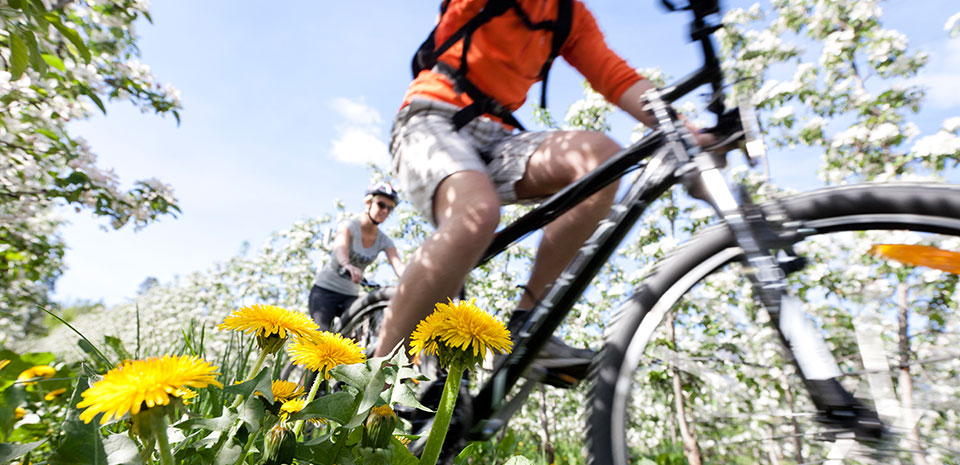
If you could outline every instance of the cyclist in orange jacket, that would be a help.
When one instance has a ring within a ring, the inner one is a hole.
[[[622,148],[602,132],[571,130],[520,133],[510,112],[521,107],[532,84],[545,78],[553,55],[560,55],[584,76],[595,90],[646,125],[656,127],[656,119],[644,111],[640,96],[654,86],[608,47],[592,14],[580,0],[445,0],[439,22],[426,46],[434,54],[410,85],[393,126],[390,145],[396,179],[414,207],[436,226],[436,231],[413,255],[389,306],[379,334],[376,355],[383,355],[411,333],[419,321],[430,313],[435,303],[456,296],[466,277],[492,239],[499,222],[501,204],[536,201],[554,193],[583,176]],[[618,186],[610,185],[545,227],[531,274],[518,308],[529,310],[575,254],[610,208]],[[540,357],[560,359],[559,365],[589,363],[589,351],[572,351],[555,341],[543,350]]]

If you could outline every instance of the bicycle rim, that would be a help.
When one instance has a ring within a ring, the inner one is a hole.
[[[821,329],[841,369],[840,383],[856,396],[877,409],[889,430],[886,441],[868,444],[851,440],[849,432],[816,421],[817,413],[763,311],[755,303],[736,262],[741,252],[721,227],[702,234],[666,259],[622,308],[593,374],[589,418],[588,451],[593,463],[626,464],[700,458],[705,463],[960,463],[960,387],[960,328],[952,294],[957,290],[957,275],[870,258],[863,252],[874,242],[930,243],[960,251],[960,190],[951,187],[900,185],[896,186],[862,186],[822,191],[782,200],[777,207],[819,233],[795,245],[812,263],[802,272],[790,277],[790,293],[804,302],[804,310]],[[885,231],[877,234],[858,231],[876,228]],[[853,274],[862,278],[855,282],[845,278]],[[909,338],[902,338],[904,321]],[[922,232],[886,232],[892,229]]]

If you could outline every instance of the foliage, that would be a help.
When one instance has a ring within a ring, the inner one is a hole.
[[[827,0],[776,0],[766,5],[729,11],[719,35],[726,73],[738,84],[732,98],[752,89],[770,132],[768,141],[781,149],[798,148],[824,153],[820,173],[825,183],[938,178],[960,159],[960,119],[946,119],[938,132],[923,137],[913,121],[923,102],[923,89],[901,84],[922,69],[926,55],[910,48],[905,36],[884,28],[877,1]],[[637,372],[630,407],[628,439],[638,463],[680,463],[687,459],[682,425],[685,421],[706,463],[765,463],[778,456],[785,462],[800,462],[824,452],[815,446],[761,440],[795,435],[790,419],[812,411],[765,312],[756,303],[739,267],[731,265],[708,277],[677,305],[670,320],[659,329]],[[859,329],[877,334],[893,366],[904,362],[912,367],[908,378],[894,383],[899,390],[915,383],[918,432],[939,451],[957,442],[956,391],[937,388],[953,384],[960,369],[955,358],[938,365],[924,365],[946,347],[957,347],[957,277],[945,273],[882,261],[865,252],[877,241],[931,244],[960,251],[960,243],[930,234],[835,234],[806,242],[797,250],[811,262],[805,270],[790,277],[791,292],[828,336],[827,344],[840,356],[843,373],[863,372],[861,355],[853,351]],[[190,342],[174,350],[204,353],[220,360],[225,379],[241,379],[249,368],[250,340],[206,331],[237,307],[264,300],[290,308],[302,308],[313,276],[315,258],[328,254],[333,217],[304,220],[272,236],[262,247],[183,278],[146,289],[135,305],[125,305],[77,318],[82,331],[100,335],[106,330],[127,344],[142,342],[145,355],[169,352],[173,338]],[[558,332],[569,344],[598,348],[620,304],[664,256],[714,221],[712,210],[674,190],[657,201]],[[462,463],[487,463],[519,451],[526,457],[541,456],[552,446],[556,457],[572,457],[583,436],[576,419],[585,401],[585,389],[559,390],[547,387],[529,398],[500,442],[472,444]],[[505,320],[512,311],[534,250],[525,240],[471,274],[467,294]],[[606,129],[611,108],[587,88],[584,99],[569,109],[562,123],[540,112],[547,127]],[[397,226],[389,232],[401,249],[421,243],[430,232],[426,223],[402,204]],[[756,201],[774,199],[789,192],[757,173],[734,167],[732,173]],[[228,402],[212,393],[203,393],[195,410],[208,418],[219,418]],[[908,338],[898,337],[899,297],[910,301]],[[851,375],[843,379],[850,390],[867,389],[867,380]],[[505,221],[517,218],[526,208],[508,206],[502,215]],[[471,385],[482,382],[483,370],[476,370]],[[51,339],[62,345],[63,333],[55,332]],[[659,73],[643,70],[645,75],[659,79]]]
[[[68,401],[74,380],[81,370],[79,364],[56,363],[52,353],[28,353],[20,355],[4,349],[0,355],[0,397],[0,462],[6,463],[22,455],[33,456],[49,454],[53,445],[47,440],[61,430],[69,409]],[[39,367],[50,367],[45,373],[36,377],[24,374],[28,369]]]
[[[123,189],[115,172],[97,167],[97,158],[85,141],[68,133],[67,123],[90,117],[96,108],[105,113],[104,100],[128,100],[145,112],[170,113],[178,120],[180,104],[177,89],[157,83],[146,65],[139,62],[134,23],[140,17],[149,18],[145,1],[83,1],[11,0],[0,7],[3,31],[0,35],[0,96],[0,219],[0,344],[9,338],[15,340],[38,327],[41,314],[37,307],[50,305],[48,294],[62,270],[65,244],[58,232],[62,221],[51,213],[55,206],[67,205],[108,219],[110,226],[117,229],[131,223],[138,229],[166,214],[180,212],[170,187],[155,179],[137,180],[130,189]]]

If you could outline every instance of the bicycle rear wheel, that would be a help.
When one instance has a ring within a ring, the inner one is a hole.
[[[763,208],[768,217],[781,212],[811,229],[793,246],[810,261],[805,269],[791,276],[789,294],[802,301],[804,310],[820,329],[841,370],[840,383],[857,397],[874,406],[889,429],[889,440],[869,445],[848,439],[849,433],[816,422],[817,413],[765,313],[756,303],[738,263],[742,253],[724,226],[706,230],[666,258],[623,305],[608,331],[606,345],[593,367],[588,416],[588,451],[591,463],[625,465],[651,459],[661,464],[667,456],[706,463],[960,463],[960,317],[956,314],[960,293],[956,274],[899,265],[865,253],[876,242],[926,243],[960,251],[960,187],[905,184],[856,186],[823,190],[782,199]]]
[[[367,357],[372,356],[377,344],[377,336],[383,320],[383,312],[389,303],[390,299],[395,295],[396,290],[393,286],[372,291],[354,303],[333,326],[333,330],[348,338],[354,339],[359,345],[365,348]]]

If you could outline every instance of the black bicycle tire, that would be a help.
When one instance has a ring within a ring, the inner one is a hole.
[[[385,287],[370,292],[360,299],[355,302],[345,311],[343,315],[334,325],[333,330],[347,337],[353,338],[351,332],[353,328],[372,317],[379,315],[386,307],[396,292],[396,287]],[[369,356],[375,348],[370,346],[370,344],[364,344]],[[379,330],[379,322],[377,322],[375,330]]]
[[[624,377],[630,378],[638,365],[628,358],[644,349],[646,342],[634,340],[643,321],[649,317],[656,323],[647,325],[651,334],[659,323],[666,308],[670,307],[703,278],[742,256],[728,228],[718,225],[702,232],[662,260],[629,299],[620,308],[608,331],[603,349],[592,366],[587,416],[587,463],[623,465],[627,464],[625,430],[626,415]],[[782,213],[815,229],[817,234],[850,230],[895,229],[960,235],[960,186],[917,184],[868,184],[820,190],[784,198],[761,207],[768,217]]]

